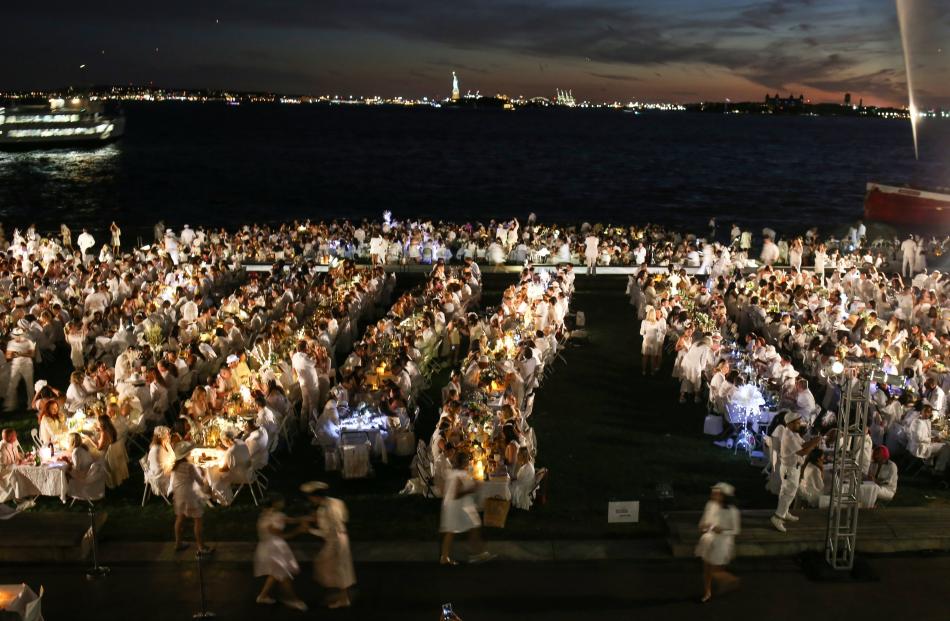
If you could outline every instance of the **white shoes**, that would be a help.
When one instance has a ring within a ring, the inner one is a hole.
[[[770,521],[774,528],[780,532],[784,533],[787,532],[784,521],[774,514],[770,519]]]
[[[787,513],[785,518],[784,518],[786,521],[795,522],[799,521],[800,518],[790,513]]]

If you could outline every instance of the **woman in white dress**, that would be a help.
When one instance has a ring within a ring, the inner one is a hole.
[[[518,451],[518,466],[517,474],[511,485],[511,502],[514,507],[524,510],[530,510],[533,503],[532,493],[535,487],[536,471],[534,465],[531,461],[529,451],[527,447],[521,447]]]
[[[125,446],[124,441],[118,437],[118,433],[109,416],[101,414],[98,418],[99,435],[97,439],[96,448],[105,461],[106,473],[106,486],[111,489],[120,485],[129,478],[128,465],[128,457]]]
[[[307,606],[295,593],[292,583],[293,579],[299,572],[299,566],[292,551],[284,539],[284,532],[288,523],[294,523],[283,512],[284,502],[282,497],[276,495],[260,516],[257,523],[257,529],[259,540],[254,557],[254,577],[267,577],[256,600],[257,604],[273,604],[277,602],[270,594],[274,586],[278,585],[283,592],[282,602],[288,607],[301,611],[307,611]]]
[[[84,354],[84,349],[87,333],[81,322],[76,319],[69,323],[65,329],[65,337],[67,344],[70,348],[70,358],[75,370],[85,369]]]
[[[662,350],[666,332],[666,323],[658,318],[657,311],[651,306],[647,306],[645,315],[640,327],[640,333],[643,338],[642,350],[643,358],[642,372],[644,376],[649,372],[655,374],[660,370]]]
[[[714,580],[722,582],[721,589],[733,588],[738,585],[739,579],[725,569],[734,556],[735,546],[735,536],[740,533],[740,513],[733,503],[734,487],[727,483],[720,482],[712,487],[710,499],[706,504],[699,526],[702,535],[694,553],[703,559],[704,567],[704,593],[701,600],[704,604],[711,599]]]
[[[61,412],[59,402],[54,400],[48,400],[39,411],[39,437],[42,445],[56,444],[67,432],[67,426],[64,417]]]
[[[214,550],[204,545],[202,533],[202,521],[206,500],[206,496],[202,487],[204,479],[195,465],[188,461],[190,450],[188,444],[182,443],[175,447],[175,464],[172,470],[171,483],[176,518],[174,527],[175,543],[175,551],[187,550],[188,544],[182,541],[182,532],[185,519],[189,518],[193,520],[193,531],[199,554],[204,555],[211,554]]]
[[[340,500],[326,496],[327,485],[317,480],[302,484],[300,488],[303,493],[307,494],[309,501],[316,507],[315,516],[309,521],[310,533],[323,539],[325,543],[314,560],[314,579],[330,592],[327,599],[328,608],[348,607],[350,603],[348,589],[356,583],[355,573],[346,526],[348,515],[345,504]]]
[[[809,507],[820,507],[820,497],[824,494],[824,453],[819,449],[813,449],[807,457],[803,470],[798,491],[798,497]]]
[[[456,534],[469,532],[470,548],[479,552],[470,560],[477,562],[488,560],[493,557],[486,550],[480,534],[481,522],[475,501],[476,483],[467,471],[468,457],[460,452],[454,458],[451,471],[446,472],[440,522],[440,531],[442,535],[440,565],[458,565],[457,561],[453,560],[450,555],[453,539]]]
[[[793,241],[789,247],[788,253],[789,261],[789,265],[800,273],[802,265],[802,259],[804,248],[802,239],[798,237],[793,240]]]

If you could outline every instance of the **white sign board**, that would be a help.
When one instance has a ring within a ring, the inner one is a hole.
[[[622,502],[608,502],[608,523],[637,523],[639,520],[639,501],[626,501]]]

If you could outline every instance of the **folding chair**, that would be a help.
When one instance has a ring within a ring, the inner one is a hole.
[[[549,472],[548,468],[539,468],[535,475],[535,484],[529,496],[540,504],[546,504],[547,499],[546,492],[541,492],[542,486],[546,484],[548,473]]]
[[[144,479],[144,487],[141,506],[144,506],[148,498],[155,493],[153,488],[161,490],[161,489],[156,478],[150,475],[148,468],[148,460],[147,456],[143,456],[138,462],[143,471]],[[167,504],[171,504],[166,491],[160,491],[159,494]]]
[[[23,621],[39,621],[42,619],[41,608],[42,601],[45,591],[44,587],[41,585],[36,599],[30,602],[26,603],[23,615]]]

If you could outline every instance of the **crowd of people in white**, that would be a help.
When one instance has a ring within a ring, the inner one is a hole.
[[[943,272],[924,270],[919,243],[911,237],[899,246],[901,259],[875,257],[871,244],[854,229],[853,249],[832,262],[819,243],[810,261],[804,260],[800,240],[794,240],[784,262],[769,230],[758,262],[751,263],[724,244],[704,245],[709,251],[693,271],[675,267],[653,273],[645,267],[629,278],[627,291],[640,319],[644,374],[660,372],[665,354],[669,356],[682,403],[690,399],[708,404],[707,433],[723,433],[722,445],[743,442],[746,449],[763,448],[768,460],[769,488],[780,497],[772,523],[780,531],[797,518],[789,511],[794,502],[817,507],[830,486],[825,458],[835,448],[835,419],[841,392],[841,369],[861,364],[880,370],[882,380],[871,387],[873,403],[866,440],[849,447],[866,479],[860,495],[864,507],[891,500],[897,491],[898,464],[906,471],[928,470],[937,478],[946,478],[950,455],[946,425],[946,394],[950,387],[950,307],[950,283]]]

